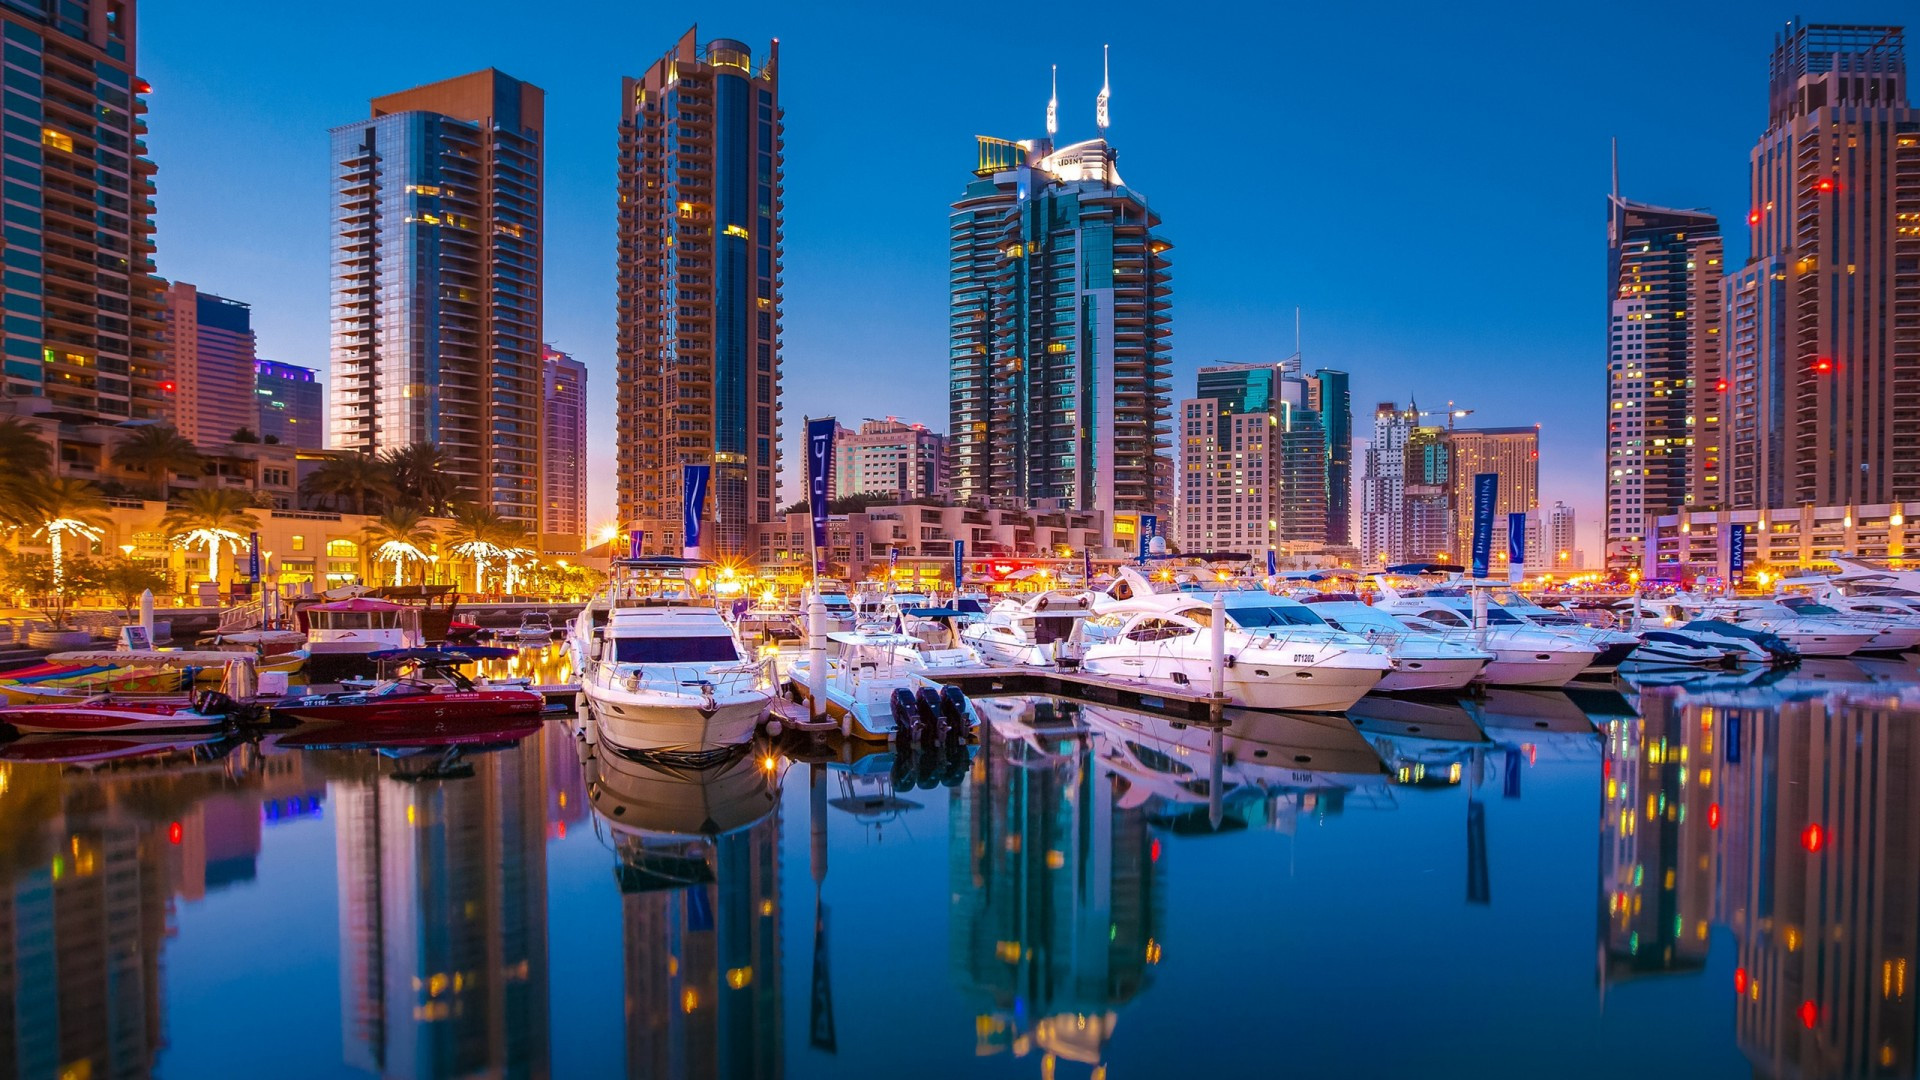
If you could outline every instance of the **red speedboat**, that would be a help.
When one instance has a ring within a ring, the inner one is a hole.
[[[110,696],[61,703],[18,706],[0,709],[0,726],[7,726],[22,734],[82,734],[137,733],[146,734],[219,731],[236,719],[236,703],[225,695],[211,690],[194,699],[152,700],[118,700]]]
[[[449,734],[468,728],[486,728],[514,718],[541,719],[544,713],[545,697],[524,687],[478,686],[458,669],[475,658],[457,650],[415,649],[369,654],[380,662],[413,666],[414,674],[384,680],[370,690],[317,695],[285,700],[273,706],[275,713],[311,722],[331,722],[351,725],[356,736],[367,737],[389,732],[396,735]]]

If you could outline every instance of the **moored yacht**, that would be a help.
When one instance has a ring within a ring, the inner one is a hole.
[[[1420,632],[1403,624],[1389,614],[1355,599],[1307,599],[1312,610],[1334,627],[1385,645],[1393,667],[1375,688],[1381,692],[1449,691],[1464,688],[1480,675],[1495,654],[1470,643],[1450,640],[1443,635]]]
[[[1402,596],[1389,590],[1375,607],[1389,613],[1410,629],[1443,635],[1453,641],[1473,644],[1494,654],[1479,679],[1490,686],[1562,687],[1594,663],[1600,648],[1576,637],[1534,627],[1489,603],[1485,628],[1474,628],[1471,598],[1452,596]]]
[[[1762,631],[1776,636],[1803,657],[1845,657],[1861,650],[1875,637],[1875,631],[1803,614],[1771,599],[1734,597],[1708,598],[1677,596],[1673,599],[1682,609],[1697,610],[1699,619],[1723,621],[1750,630]]]
[[[1920,648],[1920,616],[1900,607],[1886,597],[1848,597],[1835,590],[1817,597],[1792,595],[1780,597],[1780,603],[1800,615],[1872,631],[1873,636],[1860,651],[1879,653],[1901,653]]]
[[[1091,613],[1091,596],[1056,590],[1019,598],[1007,597],[992,607],[982,619],[965,627],[960,634],[986,661],[1019,666],[1071,668],[1078,665],[1087,645],[1080,632]]]
[[[827,636],[838,649],[838,655],[827,660],[821,709],[825,716],[842,723],[853,737],[872,741],[887,741],[897,737],[901,725],[895,695],[902,692],[914,701],[915,712],[907,719],[918,730],[918,722],[963,733],[978,721],[969,705],[957,693],[942,695],[942,687],[926,675],[930,667],[945,666],[947,657],[933,664],[920,654],[924,644],[912,636],[887,632],[840,631]],[[813,657],[804,653],[788,668],[788,678],[796,698],[811,705]]]

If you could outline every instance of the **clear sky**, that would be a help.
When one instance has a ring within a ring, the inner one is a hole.
[[[1112,139],[1126,180],[1152,201],[1174,246],[1174,400],[1189,395],[1199,365],[1278,359],[1292,352],[1294,308],[1303,308],[1306,364],[1351,371],[1357,436],[1382,399],[1474,407],[1467,424],[1542,424],[1542,500],[1578,506],[1584,547],[1596,553],[1603,464],[1604,232],[1609,137],[1620,138],[1623,191],[1639,201],[1714,208],[1731,227],[1729,263],[1744,260],[1747,154],[1765,124],[1767,54],[1790,11],[1749,2],[1540,4],[1058,4],[996,10],[975,5],[734,3],[715,9],[609,0],[544,5],[499,0],[361,5],[148,0],[140,6],[140,71],[152,84],[149,146],[158,166],[159,273],[252,304],[262,357],[324,367],[328,350],[328,127],[365,117],[370,97],[492,65],[547,90],[546,337],[590,366],[592,521],[611,519],[614,352],[615,151],[620,76],[642,72],[697,18],[702,38],[781,39],[786,135],[785,413],[791,462],[802,415],[899,416],[946,428],[947,213],[973,167],[975,133],[1022,139],[1042,134],[1050,63],[1060,65],[1061,139],[1091,138],[1102,43],[1112,43]],[[1799,13],[1811,21],[1891,23],[1917,10],[1901,0],[1837,0]]]

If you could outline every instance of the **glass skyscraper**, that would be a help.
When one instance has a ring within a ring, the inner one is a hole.
[[[1313,395],[1309,404],[1321,415],[1326,443],[1327,500],[1326,542],[1331,545],[1348,545],[1352,541],[1351,518],[1352,468],[1352,411],[1348,372],[1331,369],[1318,369],[1308,386]]]
[[[1017,507],[1053,500],[1072,510],[1169,513],[1171,344],[1169,243],[1157,233],[1161,218],[1118,174],[1116,151],[1102,138],[1055,148],[1050,138],[1014,142],[981,137],[974,179],[950,212],[950,427],[955,497]]]
[[[712,467],[703,544],[709,556],[745,554],[753,525],[773,519],[778,483],[783,119],[778,97],[778,42],[757,62],[746,44],[723,38],[700,44],[694,27],[642,76],[623,80],[620,137],[618,244],[618,511],[625,526],[643,531],[647,551],[679,553],[684,464]]]
[[[0,379],[9,397],[41,398],[37,410],[108,422],[164,418],[169,408],[164,357],[160,354],[162,283],[153,275],[154,164],[146,158],[145,83],[135,75],[135,0],[7,0],[0,4],[0,37],[4,37],[4,136],[0,141],[4,156],[4,356]]]
[[[541,379],[543,91],[491,69],[374,99],[370,119],[333,129],[331,446],[374,453],[420,443],[435,443],[449,454],[452,473],[471,496],[508,518],[536,528]]]
[[[1204,367],[1197,373],[1195,397],[1182,401],[1179,425],[1183,482],[1176,534],[1183,552],[1242,552],[1263,561],[1266,553],[1289,544],[1324,544],[1328,530],[1329,501],[1327,439],[1322,414],[1314,408],[1316,380],[1299,377],[1292,360],[1281,364],[1247,364]]]
[[[302,449],[321,449],[325,442],[323,389],[315,369],[268,360],[258,360],[255,365],[254,386],[258,409],[258,431],[263,439],[273,437],[283,444]]]

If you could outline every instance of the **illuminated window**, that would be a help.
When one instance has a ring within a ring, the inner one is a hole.
[[[326,553],[330,558],[351,558],[358,555],[358,546],[354,541],[343,539],[337,539],[327,542]]]
[[[43,128],[42,139],[44,145],[69,153],[73,152],[74,147],[72,138],[66,134],[51,128]]]
[[[296,534],[291,537],[291,549],[294,551],[305,551],[305,540],[303,535]]]

